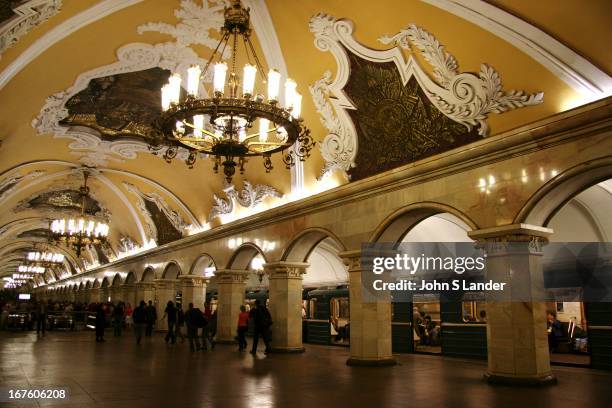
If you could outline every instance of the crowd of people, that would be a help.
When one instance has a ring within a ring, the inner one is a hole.
[[[190,303],[185,311],[179,302],[168,301],[160,318],[152,301],[142,301],[134,308],[128,302],[99,302],[86,304],[77,302],[49,302],[41,300],[26,302],[8,302],[0,306],[2,310],[0,328],[5,329],[10,314],[18,312],[29,317],[22,330],[32,330],[36,328],[38,334],[45,335],[49,313],[80,316],[83,325],[94,329],[96,343],[105,342],[105,330],[110,327],[114,337],[122,336],[124,329],[131,329],[134,333],[136,344],[140,345],[143,337],[152,337],[155,325],[164,325],[167,330],[164,340],[170,346],[176,344],[178,338],[182,344],[187,337],[191,352],[214,350],[217,327],[217,312],[210,301],[206,301],[203,310]],[[239,351],[246,351],[248,346],[246,338],[250,325],[253,329],[252,354],[256,354],[260,338],[264,342],[266,355],[270,350],[272,319],[266,305],[257,300],[253,306],[242,305],[236,324],[236,334],[235,339],[238,343]]]

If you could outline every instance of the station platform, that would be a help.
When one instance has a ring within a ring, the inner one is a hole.
[[[257,356],[238,352],[235,346],[218,344],[213,352],[190,352],[187,341],[171,346],[166,345],[161,334],[157,333],[137,346],[130,331],[118,339],[107,333],[106,342],[97,344],[93,332],[51,332],[40,338],[31,333],[13,332],[0,332],[0,383],[2,387],[28,388],[53,385],[70,388],[70,398],[64,401],[34,401],[0,404],[9,407],[111,407],[115,408],[196,407],[403,407],[580,407],[612,407],[612,373],[587,368],[553,367],[559,385],[542,388],[522,388],[487,385],[482,378],[486,366],[485,362],[416,354],[397,355],[398,365],[391,367],[348,367],[345,363],[349,354],[348,348],[306,345],[306,353],[285,355],[278,354],[264,355],[262,348]]]

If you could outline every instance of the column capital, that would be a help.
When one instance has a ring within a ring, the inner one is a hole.
[[[508,241],[513,241],[515,236],[517,241],[525,241],[527,237],[535,237],[547,239],[553,232],[553,230],[549,228],[527,224],[512,224],[481,229],[467,232],[469,237],[475,240],[504,239]]]
[[[156,284],[153,282],[138,282],[134,285],[138,288],[154,288],[152,287]]]
[[[244,283],[247,279],[249,274],[249,270],[239,270],[225,269],[215,270],[215,276],[218,283]]]
[[[118,287],[126,289],[133,288],[137,285],[134,283],[125,283],[121,285]]]
[[[182,285],[183,284],[190,284],[196,286],[201,286],[208,283],[210,279],[202,276],[196,275],[180,275],[178,278]]]
[[[543,246],[547,244],[549,236],[553,233],[553,229],[527,224],[511,224],[476,230],[468,232],[468,236],[473,239],[490,254],[496,253],[503,253],[511,250],[514,244],[514,249],[527,250],[531,253],[540,253]]]
[[[176,280],[168,279],[155,279],[154,282],[155,287],[158,288],[164,288],[169,287],[177,282]]]
[[[278,261],[276,262],[267,263],[263,265],[265,272],[269,275],[269,279],[302,279],[302,275],[306,273],[306,270],[310,263],[300,262],[296,262]]]

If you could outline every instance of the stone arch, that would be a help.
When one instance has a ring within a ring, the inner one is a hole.
[[[207,253],[203,253],[198,256],[194,261],[191,266],[189,272],[190,275],[205,276],[205,268],[214,267],[216,270],[217,264],[212,256]]]
[[[89,289],[92,288],[93,283],[94,282],[89,280],[85,282],[85,286],[84,287],[85,289]]]
[[[372,242],[400,242],[407,233],[415,226],[427,218],[442,213],[450,213],[466,223],[471,230],[479,229],[478,225],[462,212],[455,208],[442,203],[432,202],[423,202],[408,205],[395,211],[379,224],[369,241]]]
[[[110,285],[110,281],[109,283],[108,277],[104,277],[102,281],[101,282],[100,287],[103,288],[108,288]]]
[[[182,273],[180,267],[176,261],[170,261],[166,266],[162,274],[162,279],[177,279],[179,275],[183,274]]]
[[[346,248],[340,239],[332,232],[323,228],[310,228],[301,232],[291,239],[289,244],[282,255],[281,260],[292,262],[306,262],[312,251],[324,240],[329,238],[337,244],[342,251],[346,250]]]
[[[113,278],[110,286],[115,287],[117,287],[122,284],[122,280],[121,275],[120,273],[116,273]]]
[[[101,281],[98,279],[94,279],[91,287],[94,288],[100,288],[101,286]]]
[[[559,174],[538,189],[528,200],[518,213],[513,222],[514,224],[523,223],[546,227],[557,212],[569,201],[578,194],[592,186],[608,179],[612,178],[612,156],[606,156],[577,165]]]
[[[142,276],[140,280],[142,282],[153,282],[153,281],[155,278],[155,273],[153,268],[151,267],[147,267],[143,272]]]
[[[260,255],[264,258],[265,262],[269,262],[264,252],[260,247],[253,243],[247,242],[238,247],[231,257],[227,265],[227,269],[242,270],[248,270],[250,263],[255,256]]]
[[[124,282],[126,284],[132,284],[136,282],[136,275],[133,273],[135,272],[130,271],[127,275]]]

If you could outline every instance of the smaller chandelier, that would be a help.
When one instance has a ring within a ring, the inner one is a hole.
[[[225,8],[221,39],[203,69],[196,65],[187,69],[186,92],[182,92],[183,79],[179,73],[173,73],[161,90],[162,113],[154,125],[156,130],[152,136],[152,150],[159,150],[165,146],[164,158],[169,163],[177,154],[180,146],[189,152],[186,162],[190,169],[201,152],[214,158],[214,172],[222,166],[226,180],[230,183],[238,165],[241,175],[248,157],[261,156],[267,173],[272,169],[271,155],[280,151],[287,169],[294,165],[296,156],[302,161],[309,157],[314,142],[301,118],[302,97],[297,91],[297,83],[291,79],[287,79],[284,85],[284,107],[279,106],[281,74],[272,68],[266,75],[250,39],[251,32],[249,10],[242,7],[239,0],[233,0],[230,6]],[[242,85],[236,69],[236,58],[242,42],[247,62],[243,70]],[[212,66],[213,74],[212,89],[207,91],[200,89],[202,73],[206,74]],[[257,73],[261,76],[267,90],[267,100],[262,94],[256,93],[255,85]],[[222,60],[230,40],[232,57],[230,66]],[[200,93],[205,93],[211,97],[200,98]]]
[[[32,251],[28,252],[26,260],[30,263],[37,264],[44,266],[50,266],[60,264],[64,261],[65,257],[63,254],[44,251]]]
[[[18,268],[18,272],[23,273],[29,273],[40,274],[44,273],[46,269],[45,268],[41,266],[29,265],[20,265]]]
[[[80,256],[82,249],[94,245],[98,245],[106,241],[109,231],[109,226],[105,223],[93,216],[86,213],[87,199],[90,191],[87,182],[89,173],[84,170],[84,184],[79,190],[81,198],[81,216],[74,218],[62,218],[53,220],[50,225],[51,239],[57,242],[63,243],[75,249],[77,256]]]
[[[12,279],[15,280],[26,280],[33,279],[32,275],[28,274],[20,273],[15,273],[12,275]]]

